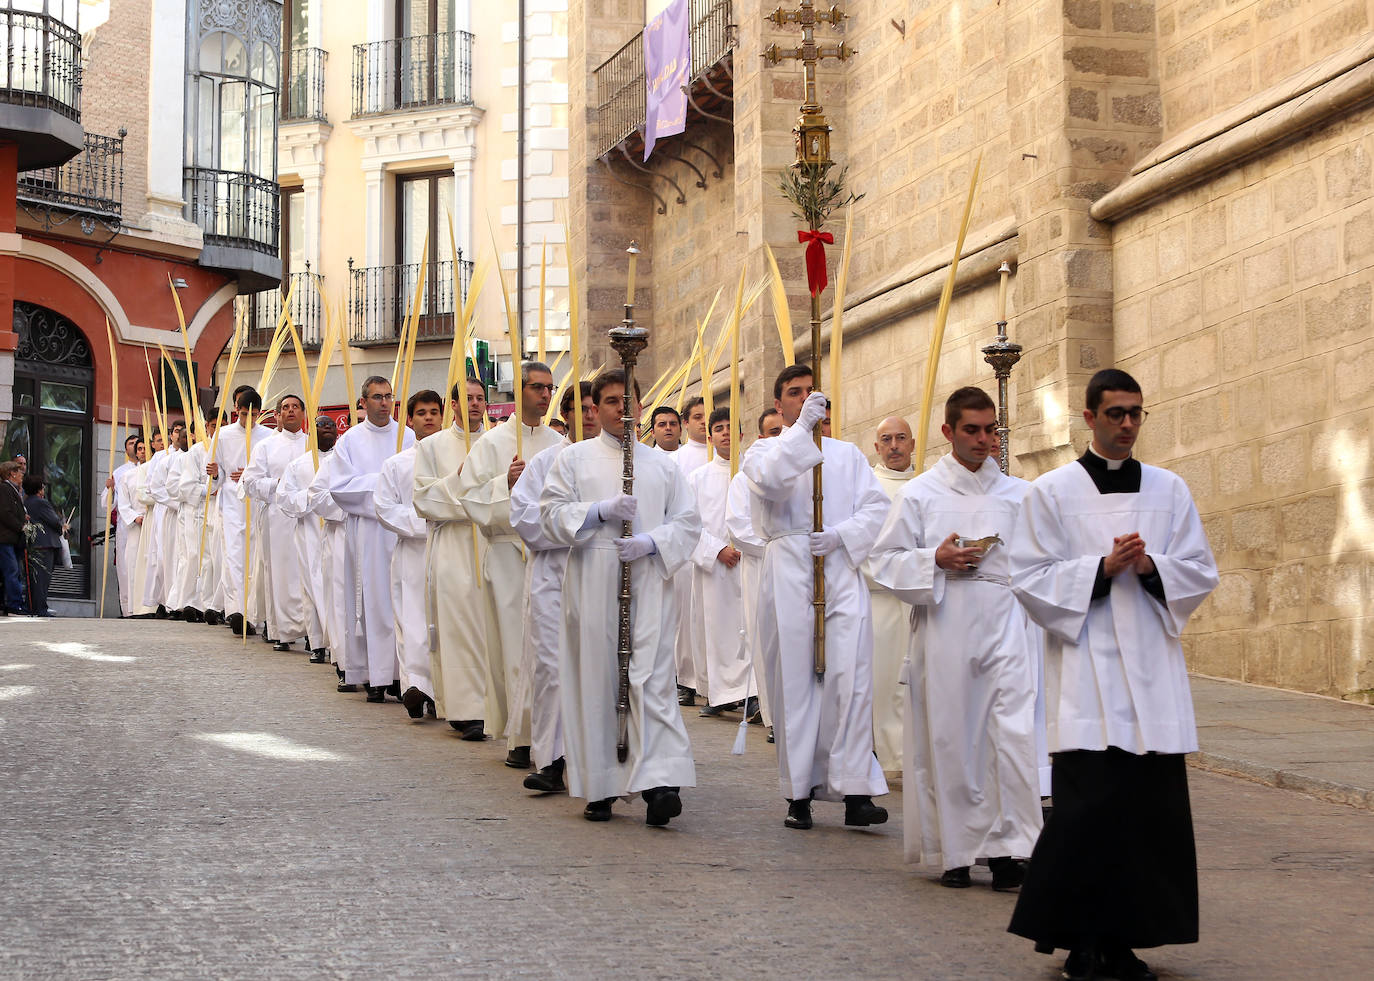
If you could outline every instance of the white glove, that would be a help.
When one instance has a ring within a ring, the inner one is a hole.
[[[838,531],[833,529],[823,529],[825,530],[810,533],[809,538],[810,552],[812,556],[820,557],[828,555],[838,549],[842,544],[842,540]]]
[[[657,548],[652,537],[646,533],[640,533],[628,538],[616,538],[616,545],[620,561],[627,563],[656,554]]]
[[[632,521],[637,512],[637,499],[629,495],[622,494],[599,502],[597,506],[599,517],[602,522],[617,519],[623,521]]]
[[[810,431],[827,416],[826,402],[827,398],[822,392],[815,391],[808,396],[801,409],[798,419],[798,424],[804,429]]]

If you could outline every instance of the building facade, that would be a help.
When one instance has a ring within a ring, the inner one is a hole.
[[[456,317],[477,259],[497,255],[517,321],[524,326],[527,353],[534,350],[538,320],[541,247],[548,243],[544,318],[552,351],[566,348],[567,276],[563,245],[567,178],[566,4],[561,0],[532,0],[495,5],[449,0],[287,0],[281,51],[283,92],[278,155],[281,190],[282,265],[280,286],[241,302],[252,326],[253,355],[244,362],[245,378],[253,378],[288,297],[308,347],[319,349],[328,305],[346,315],[356,378],[392,372],[400,327],[414,296],[423,264],[424,286],[412,389],[444,387]],[[493,400],[511,397],[511,346],[495,263],[476,308]],[[351,402],[336,351],[322,401],[336,406]]]
[[[153,389],[148,375],[161,379],[160,344],[197,389],[211,385],[213,364],[232,332],[234,298],[278,281],[276,131],[281,4],[271,0],[0,0],[8,56],[0,95],[0,456],[25,455],[30,468],[46,475],[54,504],[71,515],[73,568],[55,578],[53,596],[70,612],[94,612],[103,552],[98,497],[106,477],[111,420],[138,428]],[[192,362],[188,369],[171,290],[176,290],[186,315]],[[107,322],[116,344],[113,359],[106,335]],[[118,373],[119,403],[111,398]]]
[[[982,175],[938,367],[935,406],[958,385],[995,386],[979,349],[994,339],[999,264],[1011,265],[1010,337],[1026,349],[1012,377],[1011,471],[1030,478],[1083,452],[1082,387],[1097,368],[1116,364],[1140,378],[1151,414],[1138,449],[1142,460],[1176,469],[1193,489],[1222,572],[1221,585],[1193,619],[1184,642],[1192,668],[1201,673],[1361,700],[1374,693],[1374,564],[1365,532],[1374,520],[1374,485],[1368,462],[1374,394],[1374,94],[1369,0],[1053,0],[911,0],[901,3],[854,0],[839,31],[817,27],[818,40],[857,48],[853,59],[823,61],[817,77],[837,159],[855,193],[853,258],[846,304],[841,433],[866,448],[884,416],[917,416],[936,308],[975,163]],[[692,60],[688,128],[642,161],[644,85],[639,3],[575,0],[569,6],[571,244],[592,325],[602,329],[620,320],[628,239],[643,244],[636,314],[653,332],[644,365],[651,376],[684,360],[713,295],[746,268],[751,282],[764,275],[764,245],[771,246],[791,287],[794,324],[808,320],[798,221],[776,186],[791,160],[802,75],[793,61],[769,67],[760,56],[768,45],[796,46],[799,32],[768,20],[772,0],[691,0]],[[767,384],[783,360],[772,317],[760,304],[743,322],[746,403],[752,417],[768,400]],[[929,421],[929,463],[941,449],[937,417]],[[810,357],[807,330],[798,329],[796,355]],[[604,341],[593,340],[592,363],[604,357]]]

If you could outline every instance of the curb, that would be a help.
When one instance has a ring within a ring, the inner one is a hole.
[[[1204,751],[1199,752],[1187,756],[1187,764],[1198,769],[1243,779],[1273,787],[1303,793],[1326,801],[1374,811],[1374,791],[1346,784],[1314,778],[1292,771]]]

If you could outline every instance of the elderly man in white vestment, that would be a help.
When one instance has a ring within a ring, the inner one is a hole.
[[[234,425],[221,426],[215,449],[215,459],[207,464],[207,472],[212,480],[219,509],[219,527],[221,539],[221,588],[225,618],[236,636],[256,633],[248,615],[245,591],[245,526],[249,517],[247,501],[240,488],[242,474],[249,461],[249,454],[273,433],[256,422],[262,405],[261,395],[249,386],[243,386],[233,395],[237,419]]]
[[[948,397],[942,431],[952,449],[931,468],[908,482],[898,498],[870,558],[871,576],[898,599],[915,606],[914,628],[905,629],[909,644],[904,673],[907,694],[904,799],[905,848],[908,860],[940,874],[942,885],[960,889],[971,885],[970,866],[987,858],[995,891],[1013,891],[1021,885],[1025,865],[1041,826],[1034,720],[1037,632],[1010,590],[1006,548],[1028,483],[1002,473],[997,462],[997,410],[990,397],[980,388],[965,386]]]
[[[405,449],[414,444],[414,433],[400,426],[392,416],[394,397],[390,383],[381,376],[370,376],[362,386],[365,419],[345,432],[336,445],[331,467],[329,488],[335,502],[346,513],[344,557],[351,587],[345,591],[343,654],[345,683],[366,685],[368,702],[382,703],[388,693],[400,699],[390,578],[390,556],[396,545],[396,535],[381,524],[376,514],[375,491],[383,462],[400,449]]]
[[[1089,379],[1083,416],[1093,434],[1088,450],[1078,460],[1037,478],[1023,501],[1010,549],[1011,586],[1030,614],[1047,632],[1046,681],[1054,808],[1036,845],[1009,930],[1035,941],[1037,952],[1071,951],[1061,974],[1070,980],[1105,976],[1128,981],[1152,981],[1156,976],[1133,952],[1138,948],[1198,941],[1197,869],[1184,755],[1199,748],[1181,636],[1189,617],[1217,585],[1218,573],[1201,521],[1185,481],[1169,471],[1141,464],[1130,454],[1146,417],[1140,385],[1125,371],[1104,369]]]
[[[141,603],[134,600],[132,591],[144,516],[143,509],[135,499],[138,472],[142,464],[146,444],[139,437],[130,437],[132,444],[126,442],[130,460],[115,470],[113,491],[118,517],[116,540],[116,567],[122,616],[128,617],[136,614]]]
[[[293,533],[297,556],[297,574],[302,580],[307,635],[312,645],[309,661],[324,664],[328,658],[332,596],[326,587],[330,575],[325,556],[326,522],[314,512],[310,496],[311,485],[317,474],[316,453],[307,451],[288,464],[278,486],[276,500],[283,513],[295,521]],[[313,422],[314,436],[321,466],[337,440],[337,426],[331,417],[319,414]]]
[[[291,650],[291,644],[306,637],[306,623],[303,581],[297,573],[299,558],[295,538],[296,519],[284,513],[277,498],[278,487],[288,465],[297,458],[310,453],[310,436],[304,427],[305,411],[303,399],[292,393],[279,399],[275,409],[277,431],[253,450],[253,458],[243,473],[242,484],[263,519],[255,524],[254,533],[262,529],[261,553],[265,570],[266,616],[268,632],[278,651]]]
[[[692,602],[699,642],[704,646],[707,665],[706,703],[699,715],[712,718],[740,704],[746,716],[756,715],[758,709],[742,621],[741,550],[735,547],[727,526],[727,500],[730,486],[732,449],[735,443],[728,406],[713,411],[709,419],[709,440],[715,451],[712,459],[687,477],[702,521],[702,533],[692,555],[693,571]]]
[[[870,564],[865,565],[865,576],[869,586],[873,613],[874,655],[874,735],[876,755],[885,773],[900,773],[902,769],[903,709],[904,696],[899,678],[910,635],[909,618],[910,608],[887,589],[873,581]],[[911,460],[914,443],[910,427],[904,419],[895,416],[882,420],[877,429],[874,447],[880,461],[872,467],[874,474],[889,500],[895,500],[915,473]]]
[[[527,697],[515,702],[511,696],[518,691],[529,695],[531,686],[519,676],[524,642],[524,611],[525,549],[510,520],[510,492],[532,456],[560,442],[564,438],[543,423],[552,396],[553,380],[547,365],[527,360],[521,365],[520,411],[502,424],[491,429],[473,443],[459,476],[459,492],[464,509],[486,538],[487,544],[483,570],[492,629],[487,638],[493,681],[500,686],[506,710],[508,745],[507,765],[519,769],[530,769],[530,708]]]
[[[600,432],[599,417],[592,402],[590,381],[566,385],[559,406],[570,433],[564,440],[534,456],[511,491],[511,522],[531,553],[527,564],[523,678],[531,687],[531,757],[537,772],[525,774],[523,787],[543,793],[566,792],[564,741],[558,668],[562,622],[562,592],[568,549],[549,540],[543,533],[540,522],[540,500],[549,470],[560,454],[578,438],[573,397],[580,395],[581,439],[594,439]]]
[[[827,413],[825,395],[813,390],[811,370],[802,364],[785,367],[774,384],[774,402],[788,426],[778,437],[755,442],[743,457],[741,470],[750,479],[752,520],[767,542],[760,582],[759,636],[776,737],[781,793],[789,801],[785,826],[804,831],[812,826],[811,800],[844,801],[846,825],[863,827],[886,822],[888,812],[871,800],[888,789],[872,747],[872,625],[869,593],[860,570],[887,515],[889,503],[859,448],[825,437],[818,448],[813,433]],[[814,672],[813,557],[825,557],[825,675],[819,680]],[[813,468],[823,462],[823,530],[813,532]]]
[[[460,474],[469,449],[485,430],[486,390],[480,379],[470,377],[454,384],[450,396],[453,424],[417,445],[413,505],[428,524],[429,602],[435,634],[431,649],[431,672],[436,710],[466,741],[483,741],[489,725],[497,733],[504,724],[504,676],[494,685],[488,651],[489,612],[479,573],[486,539],[477,531],[462,503],[459,487]]]
[[[443,427],[444,401],[438,393],[426,388],[409,397],[406,407],[407,424],[415,437],[416,443],[383,462],[374,496],[377,515],[382,525],[398,537],[392,556],[390,581],[395,625],[395,640],[403,703],[411,719],[422,722],[435,714],[434,688],[431,676],[426,555],[427,525],[413,507],[415,456],[419,445]]]
[[[634,495],[622,494],[625,375],[619,371],[605,371],[592,383],[602,433],[564,450],[550,470],[541,499],[543,533],[550,541],[570,548],[563,595],[564,632],[559,667],[569,794],[588,800],[583,816],[592,821],[608,821],[614,799],[643,794],[648,825],[661,827],[681,812],[680,788],[695,785],[695,770],[690,745],[675,696],[673,643],[677,627],[679,596],[671,587],[672,574],[687,560],[700,535],[700,520],[682,474],[670,458],[633,440]],[[625,762],[618,760],[618,610],[622,561],[630,566],[632,651],[628,668],[628,730]],[[638,392],[633,394],[632,426],[638,424]],[[622,538],[623,523],[630,522],[631,534]]]

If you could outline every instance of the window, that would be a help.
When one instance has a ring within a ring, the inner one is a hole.
[[[282,290],[286,290],[292,274],[305,271],[306,260],[305,247],[306,243],[303,187],[281,187],[281,221],[282,239],[280,249],[282,265]]]
[[[186,165],[200,169],[249,174],[276,181],[276,123],[278,90],[280,82],[279,48],[281,24],[278,4],[269,0],[241,0],[230,8],[218,0],[204,0],[189,7],[198,13],[201,31],[192,35],[192,52],[188,66],[187,139]]]
[[[397,37],[403,38],[424,35],[450,32],[456,29],[454,0],[398,0],[396,7],[396,27]]]
[[[399,217],[398,225],[397,262],[404,264],[419,263],[424,253],[426,236],[429,243],[429,262],[448,262],[453,258],[449,233],[449,219],[453,206],[455,187],[453,173],[448,172],[399,176],[397,197]]]

